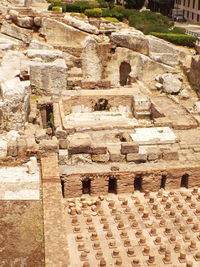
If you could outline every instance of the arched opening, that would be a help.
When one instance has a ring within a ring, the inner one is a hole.
[[[167,178],[166,175],[162,175],[160,187],[160,189],[165,189],[166,183]]]
[[[181,187],[183,187],[188,188],[188,184],[189,176],[188,174],[184,174],[181,179]]]
[[[142,182],[143,178],[142,180],[142,175],[136,175],[135,179],[134,180],[134,190],[137,191],[142,191]]]
[[[86,179],[82,181],[82,194],[90,194],[91,192],[91,180],[90,179]]]
[[[109,107],[108,100],[104,98],[100,98],[95,105],[94,108],[95,111],[102,111],[109,110]]]
[[[120,84],[121,86],[130,85],[130,77],[129,75],[131,71],[131,67],[129,63],[125,62],[122,62],[120,66],[120,70],[119,68],[120,74]]]
[[[117,179],[115,178],[109,178],[108,187],[108,193],[112,193],[117,194]]]

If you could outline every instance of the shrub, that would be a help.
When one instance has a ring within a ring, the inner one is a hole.
[[[89,2],[90,8],[97,8],[101,7],[99,2],[95,1],[91,2]]]
[[[66,4],[65,3],[64,12],[72,12],[85,13],[83,12],[87,9],[90,9],[91,7],[89,2],[79,1],[76,2],[72,4]]]
[[[185,34],[186,30],[183,28],[179,27],[175,27],[169,32],[174,33],[181,34]]]
[[[193,36],[184,34],[165,33],[152,32],[151,35],[152,35],[165,40],[177,45],[192,47],[194,47],[197,38]]]
[[[118,23],[119,21],[117,18],[113,17],[105,17],[106,20],[113,22]]]
[[[53,6],[52,8],[52,12],[53,11],[59,12],[62,11],[62,7],[60,6]]]
[[[123,21],[124,16],[120,13],[114,10],[113,10],[105,9],[107,10],[103,10],[102,15],[102,17],[112,17],[118,19],[119,21]]]
[[[145,11],[143,12],[135,12],[135,14],[130,16],[129,19],[129,24],[137,29],[142,31],[146,34],[148,34],[151,32],[166,32],[166,33],[170,32],[169,28],[171,25],[171,21],[166,17],[160,14],[155,13],[150,11]]]
[[[95,9],[86,9],[84,13],[86,16],[91,17],[98,17],[96,18],[102,17],[102,9],[98,8],[93,8]]]
[[[107,2],[104,0],[98,0],[98,2],[101,8],[108,8],[109,6],[108,2]]]
[[[116,12],[121,14],[123,15],[123,19],[130,19],[128,18],[132,15],[135,15],[136,16],[140,14],[137,10],[133,9],[127,9],[121,6],[116,6],[118,7],[114,7],[112,10],[112,12]]]

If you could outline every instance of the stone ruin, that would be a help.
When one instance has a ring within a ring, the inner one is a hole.
[[[39,199],[39,168],[41,168],[42,192],[44,212],[44,235],[48,238],[54,238],[61,229],[50,229],[48,225],[67,225],[69,237],[64,248],[46,257],[47,266],[106,266],[110,261],[115,266],[164,266],[172,263],[178,266],[188,266],[198,266],[199,256],[199,235],[192,238],[186,237],[186,230],[190,222],[194,208],[195,216],[191,234],[198,233],[199,206],[195,201],[198,197],[200,161],[200,143],[199,139],[200,109],[197,91],[193,90],[190,82],[198,87],[198,60],[191,50],[173,45],[150,35],[146,35],[122,23],[113,23],[105,20],[75,16],[58,12],[48,12],[36,7],[24,7],[22,2],[17,6],[0,6],[0,145],[0,167],[2,189],[0,193],[1,199],[30,199]],[[134,242],[138,243],[139,248],[134,248],[128,236],[134,234],[125,230],[127,222],[136,230]],[[171,201],[183,206],[178,208],[188,220],[179,222],[178,212],[172,208]],[[13,170],[25,179],[17,181],[14,187],[10,183]],[[158,216],[163,204],[165,208],[165,219],[171,218],[167,226]],[[158,257],[149,248],[152,244],[158,247]],[[47,241],[45,251],[52,251],[52,243]],[[103,231],[94,228],[98,226],[97,217],[103,226]],[[173,237],[174,225],[177,225],[178,237]],[[87,232],[91,241],[84,241],[83,235]],[[9,166],[16,162],[20,161],[21,167]],[[121,240],[120,244],[116,244],[115,236],[120,236]],[[63,214],[67,206],[67,224]],[[94,253],[89,254],[87,248],[88,243]],[[147,222],[140,230],[141,219]],[[63,241],[65,237],[61,233],[58,243]],[[109,255],[104,251],[103,246],[108,246]],[[185,196],[190,200],[187,205],[184,201]],[[111,215],[117,225],[112,225]],[[55,212],[54,200],[58,208]],[[190,203],[191,209],[185,213]],[[149,228],[151,238],[146,233]],[[67,242],[71,247],[67,252]],[[115,195],[124,193],[124,197]],[[80,223],[85,228],[80,230]],[[103,233],[106,238],[99,238]],[[166,241],[170,248],[165,248]],[[39,161],[37,166],[34,157]],[[159,202],[156,197],[163,198]],[[125,217],[120,216],[125,211]],[[183,245],[184,251],[179,250]],[[75,257],[75,250],[79,258]]]

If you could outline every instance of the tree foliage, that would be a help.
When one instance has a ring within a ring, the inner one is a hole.
[[[138,9],[138,10],[142,8],[144,6],[145,2],[145,0],[127,0],[125,4],[125,7],[129,9]]]

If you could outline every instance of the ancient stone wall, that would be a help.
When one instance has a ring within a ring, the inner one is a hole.
[[[107,194],[109,190],[109,178],[111,179],[116,178],[116,193],[132,193],[138,189],[136,184],[134,186],[135,181],[138,177],[141,178],[141,191],[158,191],[162,186],[162,178],[167,180],[164,183],[164,188],[168,190],[173,189],[179,188],[185,185],[181,183],[184,176],[188,177],[188,183],[186,180],[185,187],[192,188],[190,187],[200,186],[200,182],[198,176],[200,169],[200,167],[173,167],[175,168],[163,169],[154,169],[147,171],[142,170],[133,172],[121,172],[99,173],[73,174],[62,177],[64,185],[64,197],[77,197],[82,195],[82,181],[87,180],[91,181],[90,195],[96,195]]]
[[[65,114],[68,114],[72,112],[72,107],[75,106],[79,106],[83,105],[83,106],[91,108],[93,111],[95,105],[98,101],[98,100],[102,98],[108,100],[108,104],[110,107],[125,106],[131,107],[133,104],[133,98],[132,96],[122,95],[117,96],[115,95],[106,95],[106,94],[102,96],[97,94],[98,95],[85,96],[79,95],[81,96],[71,96],[73,97],[63,99],[63,105]]]

